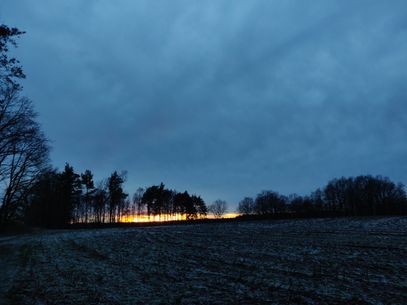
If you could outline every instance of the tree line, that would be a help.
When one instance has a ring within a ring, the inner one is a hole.
[[[379,176],[361,175],[362,176],[335,179],[331,180],[324,188],[318,189],[307,196],[301,196],[294,194],[287,196],[282,195],[274,191],[263,191],[257,195],[255,199],[251,197],[246,197],[239,202],[238,211],[244,215],[256,215],[282,217],[287,216],[334,216],[341,215],[346,216],[407,215],[407,199],[404,185],[400,183],[396,184],[386,177]]]
[[[73,223],[116,223],[137,216],[143,216],[149,219],[169,220],[182,219],[189,220],[206,217],[207,213],[206,204],[200,196],[191,195],[186,191],[181,193],[174,190],[167,189],[163,183],[144,188],[138,188],[130,200],[128,193],[123,192],[123,184],[126,179],[126,173],[114,171],[108,178],[95,185],[92,172],[88,170],[80,174],[76,173],[71,165],[67,164],[61,173],[54,169],[49,169],[42,172],[33,183],[25,203],[25,222],[31,225],[50,227],[58,227]]]
[[[50,227],[57,227],[66,225],[71,223],[106,222],[117,222],[126,212],[126,201],[127,195],[123,190],[122,185],[125,179],[125,174],[114,171],[108,179],[99,183],[98,187],[95,187],[92,172],[88,170],[81,174],[75,173],[73,167],[66,163],[64,170],[59,172],[55,169],[48,169],[41,172],[31,186],[24,204],[24,221],[31,225]]]
[[[204,201],[200,196],[190,195],[187,191],[180,193],[174,190],[166,189],[163,183],[159,185],[154,185],[146,189],[141,198],[137,192],[136,200],[132,201],[138,202],[137,209],[138,213],[144,209],[146,212],[147,216],[153,215],[163,219],[164,220],[177,218],[189,220],[200,218],[205,218],[208,212],[208,209]]]

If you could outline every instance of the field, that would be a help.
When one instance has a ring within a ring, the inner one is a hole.
[[[383,218],[359,218],[265,221],[166,226],[63,231],[48,231],[32,234],[0,238],[0,304],[165,304],[407,304],[407,217],[387,217]]]

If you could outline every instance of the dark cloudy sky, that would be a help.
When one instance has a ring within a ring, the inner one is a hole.
[[[364,1],[322,0],[270,0],[258,1],[236,0],[124,0],[120,1],[100,0],[0,0],[0,22],[26,31],[15,53],[25,69],[24,94],[33,100],[45,132],[52,141],[52,163],[61,169],[67,160],[79,171],[89,168],[93,170],[97,179],[106,177],[114,170],[128,170],[127,192],[133,193],[137,187],[164,182],[168,187],[200,194],[209,202],[221,197],[234,204],[247,195],[255,195],[261,190],[270,189],[285,193],[306,194],[334,177],[363,174],[382,174],[396,181],[407,182],[407,0]]]

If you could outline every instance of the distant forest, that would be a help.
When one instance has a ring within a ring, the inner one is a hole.
[[[400,183],[396,184],[385,177],[377,176],[375,177],[367,175],[363,176],[335,179],[331,180],[323,189],[318,189],[307,196],[301,196],[294,194],[285,196],[273,191],[263,191],[257,195],[255,199],[247,197],[240,201],[238,208],[239,213],[246,216],[252,215],[263,216],[286,217],[305,217],[328,216],[359,216],[392,215],[407,215],[407,199],[404,185]]]
[[[144,188],[140,188],[131,196],[124,192],[123,187],[126,177],[125,173],[114,172],[105,180],[95,185],[92,172],[88,170],[80,174],[75,172],[72,166],[66,164],[63,171],[58,171],[51,166],[49,160],[49,143],[36,119],[36,113],[30,100],[22,95],[22,87],[18,82],[26,76],[17,59],[9,57],[9,48],[17,46],[15,39],[25,32],[0,24],[0,229],[12,223],[19,223],[47,227],[60,227],[75,223],[116,223],[135,216],[157,217],[161,220],[193,220],[206,217],[209,212],[219,219],[226,211],[226,201],[218,200],[208,206],[200,196],[168,189],[163,183]],[[238,211],[246,217],[302,217],[352,215],[370,215],[407,214],[407,200],[404,185],[394,183],[387,178],[367,176],[360,176],[355,178],[341,178],[330,181],[323,189],[319,189],[308,196],[284,196],[272,191],[263,191],[254,198],[246,197],[239,204]]]

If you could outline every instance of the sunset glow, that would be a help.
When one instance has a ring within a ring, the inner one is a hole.
[[[156,222],[177,221],[186,220],[186,215],[169,215],[163,214],[165,215],[154,215],[156,216],[150,215],[151,216],[145,215],[137,215],[123,216],[120,220],[120,222],[129,223],[135,223],[152,222]],[[227,213],[221,218],[227,219],[234,218],[240,215],[241,214],[235,213]],[[214,219],[216,218],[212,215],[207,215],[206,219]]]
[[[125,216],[120,219],[120,222],[124,222],[129,223],[134,222],[138,223],[139,222],[162,222],[169,221],[186,220],[186,215],[168,215],[165,214],[161,215],[149,215],[151,216],[145,215],[135,215]]]
[[[226,213],[226,214],[221,217],[221,218],[225,219],[234,218],[240,216],[240,214],[236,213]],[[209,219],[213,219],[216,218],[212,215],[208,215],[207,218]]]

